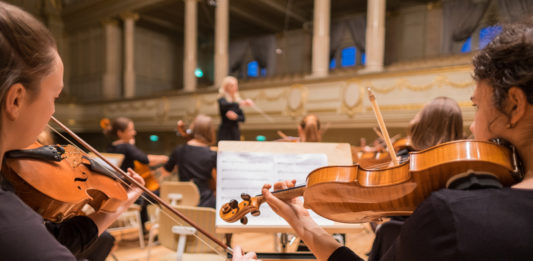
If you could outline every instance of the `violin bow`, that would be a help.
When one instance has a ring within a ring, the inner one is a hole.
[[[52,115],[51,119],[85,148],[97,156],[116,171],[122,175],[124,179],[133,184],[139,188],[160,204],[166,209],[177,216],[190,225],[195,228],[199,232],[204,235],[222,248],[229,253],[233,255],[233,249],[228,246],[212,235],[208,233],[188,218],[178,211],[172,207],[166,202],[156,195],[151,191],[139,183],[128,175],[122,170],[108,160],[95,149],[87,143],[76,134],[63,124],[54,117]]]
[[[382,115],[371,88],[368,88],[368,92],[369,98],[370,101],[381,131],[383,137],[385,141],[387,146],[387,150],[390,156],[392,161],[395,166],[399,164],[388,132],[383,119]]]
[[[270,122],[273,123],[274,123],[274,121],[272,117],[271,117],[267,114],[261,109],[254,104],[250,106],[259,113]]]

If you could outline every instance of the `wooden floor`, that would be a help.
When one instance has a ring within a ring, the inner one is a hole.
[[[113,261],[117,260],[122,261],[147,260],[147,247],[140,249],[138,237],[134,232],[129,235],[121,235],[117,237],[117,243],[111,254],[105,261]],[[264,252],[275,252],[276,234],[250,233],[241,233],[239,234],[234,234],[232,241],[232,245],[240,245],[245,251]],[[355,251],[360,257],[365,258],[370,249],[375,235],[367,229],[357,234],[346,234],[346,246]],[[162,246],[158,245],[151,248],[150,260],[173,260],[174,256],[174,252]],[[298,240],[294,240],[293,244],[287,247],[287,252],[295,252],[298,244]]]

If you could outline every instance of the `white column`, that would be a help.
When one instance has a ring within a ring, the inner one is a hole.
[[[139,18],[138,14],[127,12],[120,15],[124,22],[124,77],[123,81],[124,87],[124,97],[129,98],[134,97],[135,93],[135,83],[134,60],[134,31],[135,21]]]
[[[215,63],[215,76],[214,83],[217,88],[221,84],[224,77],[228,75],[229,59],[228,52],[229,20],[229,0],[217,0],[216,4],[215,25],[215,55],[214,59]]]
[[[120,81],[119,79],[120,75],[120,60],[120,47],[116,45],[120,43],[119,34],[120,32],[117,20],[111,19],[105,19],[102,23],[103,28],[104,32],[104,51],[105,55],[104,66],[104,72],[102,80],[102,94],[104,99],[115,99],[120,98],[121,93],[120,92],[121,89],[119,85]]]
[[[367,13],[366,44],[366,66],[365,71],[373,72],[375,71],[383,71],[385,39],[385,22],[386,0],[367,0]]]
[[[197,65],[197,0],[185,0],[185,22],[184,57],[184,91],[196,91],[196,78],[194,73]]]
[[[312,76],[319,77],[323,77],[328,75],[329,66],[330,32],[330,0],[314,0],[313,42],[312,45]]]

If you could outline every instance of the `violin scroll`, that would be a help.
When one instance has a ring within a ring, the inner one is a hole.
[[[247,224],[248,220],[246,214],[250,213],[254,216],[260,215],[260,209],[259,211],[260,204],[264,202],[264,200],[262,196],[251,197],[249,194],[243,193],[242,192],[241,197],[243,201],[239,203],[234,199],[229,202],[224,204],[221,208],[219,212],[220,217],[225,221],[231,223],[235,222],[238,220],[240,220],[242,224]]]

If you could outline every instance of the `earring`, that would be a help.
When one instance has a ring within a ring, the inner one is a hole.
[[[508,129],[514,128],[514,125],[512,123],[508,123],[506,126],[507,130]]]

